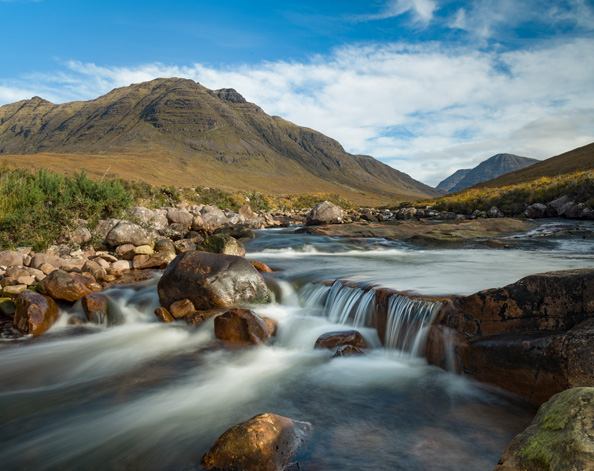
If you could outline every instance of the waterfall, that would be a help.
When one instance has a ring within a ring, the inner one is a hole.
[[[319,310],[319,314],[334,323],[351,325],[355,327],[375,327],[379,329],[385,325],[384,345],[386,349],[398,351],[407,354],[412,357],[422,356],[424,349],[429,327],[441,304],[427,300],[413,299],[395,291],[377,287],[370,287],[366,288],[346,285],[343,281],[337,280],[330,286],[321,283],[307,285],[300,294],[301,300],[305,307]],[[390,295],[377,297],[378,290],[387,290]]]

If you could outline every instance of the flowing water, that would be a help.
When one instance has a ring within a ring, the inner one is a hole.
[[[68,326],[67,317],[83,315],[79,303],[65,310],[60,322],[42,337],[0,341],[0,468],[10,470],[196,470],[201,457],[224,430],[261,412],[271,412],[313,423],[315,433],[299,457],[300,469],[312,471],[361,470],[492,470],[506,444],[531,421],[535,409],[502,392],[430,366],[419,356],[424,338],[422,328],[435,312],[436,306],[397,295],[391,297],[385,349],[369,323],[373,314],[376,284],[428,294],[466,293],[507,284],[531,273],[577,267],[594,267],[591,241],[560,241],[555,250],[418,250],[386,240],[351,241],[266,230],[248,244],[249,257],[266,263],[280,271],[266,276],[276,301],[254,309],[260,314],[276,319],[280,328],[272,345],[232,351],[214,347],[213,319],[198,328],[158,323],[152,311],[158,306],[156,279],[108,290],[111,326]],[[362,356],[331,359],[332,352],[312,349],[319,335],[356,326],[373,348]],[[356,281],[358,286],[326,285],[312,282],[341,278]]]

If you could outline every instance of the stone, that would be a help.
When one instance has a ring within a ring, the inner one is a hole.
[[[364,355],[364,352],[359,348],[355,346],[351,345],[343,345],[338,348],[333,356],[333,358],[344,357],[349,357],[357,355]]]
[[[200,246],[199,249],[207,252],[238,256],[243,257],[245,256],[245,248],[242,243],[237,240],[233,237],[225,234],[214,234],[206,239]]]
[[[104,324],[106,321],[108,313],[108,300],[106,296],[98,293],[94,293],[86,295],[81,298],[83,310],[88,320],[96,324]]]
[[[119,260],[118,257],[115,256],[109,253],[104,251],[100,251],[95,254],[96,257],[104,260],[109,263],[111,263],[115,262]],[[97,259],[96,261],[99,263]]]
[[[91,260],[85,262],[82,268],[82,272],[86,272],[91,273],[94,278],[99,282],[106,281],[107,277],[107,273],[105,269],[96,262]]]
[[[191,224],[191,230],[194,231],[203,231],[207,229],[208,227],[207,225],[202,218],[200,214],[196,214],[193,218]]]
[[[59,308],[53,299],[30,290],[25,290],[17,296],[15,314],[13,320],[13,327],[24,334],[40,335],[49,329],[56,321],[59,315]]]
[[[307,216],[306,225],[338,224],[342,223],[345,214],[341,208],[328,201],[324,201],[316,205]]]
[[[101,267],[107,270],[108,269],[111,267],[110,262],[109,262],[105,259],[99,256],[98,256],[93,259],[93,261],[96,263]],[[116,260],[113,261],[117,261],[117,258]]]
[[[16,285],[4,286],[2,290],[2,297],[9,298],[16,298],[23,291],[28,289],[28,286],[24,284],[18,284]]]
[[[76,244],[82,245],[92,239],[92,235],[90,230],[86,227],[79,227],[74,230],[70,238],[70,240]]]
[[[36,281],[35,277],[28,275],[30,276],[21,276],[17,278],[17,283],[19,284],[23,284],[29,286],[33,285]]]
[[[199,326],[207,320],[215,316],[222,314],[227,311],[227,308],[215,308],[215,309],[195,311],[185,317],[186,323],[195,327]]]
[[[570,470],[581,471],[594,470],[594,422],[592,418],[594,414],[594,387],[568,389],[554,396],[549,401],[541,406],[530,426],[523,432],[515,437],[502,454],[494,471],[515,471]]]
[[[543,204],[539,203],[534,203],[525,209],[524,213],[526,217],[534,219],[539,218],[543,218],[547,217],[547,206]]]
[[[153,248],[149,245],[143,245],[134,248],[133,251],[135,255],[152,255],[154,252]]]
[[[176,255],[176,248],[173,242],[169,239],[164,238],[156,241],[154,247],[154,252],[163,253],[170,253],[174,255]]]
[[[105,238],[107,235],[121,220],[117,219],[109,219],[105,220],[99,220],[93,231],[102,237]]]
[[[261,273],[271,273],[274,271],[265,264],[261,262],[250,260],[249,263],[256,268],[257,271]]]
[[[245,220],[249,220],[257,218],[258,216],[257,214],[253,212],[250,206],[246,204],[240,208],[239,207],[238,213],[242,216],[243,216]]]
[[[0,314],[8,317],[11,318],[14,316],[15,310],[15,306],[12,298],[8,297],[0,297]]]
[[[144,207],[139,206],[139,207],[132,208],[129,212],[130,215],[144,225],[152,227],[157,230],[166,228],[169,223],[166,216],[157,212]]]
[[[60,265],[60,269],[64,271],[80,273],[86,262],[86,260],[78,259],[64,259]]]
[[[213,231],[218,228],[230,223],[224,212],[215,206],[204,206],[201,211],[201,216],[204,226],[193,230],[208,230]]]
[[[165,308],[161,307],[160,307],[154,310],[155,315],[159,320],[160,322],[169,323],[174,322],[174,319],[170,312]]]
[[[132,260],[136,254],[135,250],[135,246],[131,244],[125,244],[118,246],[115,250],[115,254],[119,257],[125,260]]]
[[[283,471],[288,468],[312,430],[312,424],[299,421],[269,413],[263,413],[232,427],[224,432],[216,441],[202,460],[201,465],[208,471],[222,470],[277,471]]]
[[[220,315],[215,318],[215,337],[228,343],[234,345],[255,345],[262,344],[269,340],[275,331],[275,324],[269,319],[267,320],[259,316],[249,309],[242,309],[234,308]]]
[[[128,271],[132,269],[132,264],[130,261],[126,260],[119,260],[121,261],[114,262],[111,267],[116,270],[123,272],[124,271]]]
[[[46,275],[50,274],[53,271],[58,269],[58,268],[52,265],[47,263],[44,263],[40,265],[39,269]]]
[[[93,292],[81,278],[60,269],[52,272],[41,282],[41,285],[43,292],[53,298],[73,302]]]
[[[166,267],[175,257],[172,253],[155,253],[151,255],[136,255],[132,261],[132,265],[134,269],[147,269],[151,268],[162,269]]]
[[[169,311],[171,315],[175,318],[181,318],[187,316],[195,311],[195,307],[189,299],[185,299],[176,301],[170,305]]]
[[[158,284],[158,292],[161,306],[169,308],[173,302],[182,299],[190,299],[197,310],[206,310],[222,307],[235,307],[251,303],[257,303],[268,302],[270,295],[263,278],[251,264],[241,257],[193,251],[188,251],[177,256],[166,268]]]
[[[148,232],[140,226],[127,221],[120,221],[113,227],[105,237],[106,243],[111,246],[116,247],[125,244],[131,244],[135,246],[146,245],[150,244],[152,242],[152,238]]]
[[[494,206],[488,210],[487,213],[487,217],[492,218],[500,218],[505,217],[504,213],[495,206]]]
[[[175,224],[173,223],[181,224],[185,227],[189,229],[191,227],[194,216],[190,212],[186,211],[188,210],[171,208],[167,210],[167,218],[170,224]]]
[[[181,239],[174,242],[175,250],[176,254],[182,253],[191,250],[196,250],[196,245],[192,240],[188,239]]]
[[[343,346],[348,345],[359,348],[368,348],[367,343],[359,331],[352,330],[346,331],[330,332],[321,335],[316,341],[314,348],[319,349],[323,348],[332,349]]]
[[[23,266],[23,255],[21,252],[8,250],[6,251],[0,251],[0,266],[8,267],[15,266]]]

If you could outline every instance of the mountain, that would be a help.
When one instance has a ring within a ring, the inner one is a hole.
[[[449,189],[448,193],[454,193],[473,186],[479,183],[493,179],[510,172],[528,167],[540,161],[536,159],[527,158],[511,154],[497,154],[481,163],[477,166],[469,171],[459,182]]]
[[[440,195],[438,191],[417,181],[369,156],[348,154],[338,142],[318,132],[266,114],[260,107],[247,101],[233,89],[210,90],[191,80],[172,78],[160,79],[116,89],[94,100],[55,104],[38,97],[0,107],[0,159],[10,164],[32,167],[44,166],[56,170],[85,168],[92,176],[117,175],[123,178],[141,180],[160,185],[191,186],[198,185],[231,190],[256,190],[275,194],[326,192],[338,193],[360,204],[375,204]]]
[[[441,190],[448,192],[452,188],[458,184],[472,169],[459,169],[453,174],[448,177],[439,183],[435,188]]]
[[[552,177],[582,171],[594,170],[594,142],[539,162],[526,168],[509,173],[492,180],[480,184],[479,187],[491,187],[495,188],[518,184],[526,183],[544,177]]]

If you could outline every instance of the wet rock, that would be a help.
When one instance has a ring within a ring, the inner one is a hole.
[[[82,299],[82,305],[84,313],[89,321],[98,324],[102,324],[106,322],[108,311],[108,300],[106,296],[96,293],[85,295]]]
[[[171,314],[174,318],[182,318],[194,312],[195,308],[192,302],[188,299],[184,299],[173,302],[170,307],[169,310]]]
[[[261,273],[271,273],[274,271],[265,264],[261,262],[251,260],[249,263],[256,268],[257,271]]]
[[[272,336],[275,331],[275,323],[271,320],[260,317],[251,310],[247,309],[232,309],[215,318],[215,337],[234,345],[256,345],[265,343]]]
[[[77,277],[60,269],[52,272],[41,282],[42,291],[49,296],[53,298],[73,302],[93,292],[93,290],[86,286],[93,281],[84,282],[83,277]]]
[[[172,303],[181,299],[190,299],[197,310],[207,310],[220,307],[232,307],[250,303],[268,302],[269,298],[269,293],[263,278],[251,264],[241,257],[193,251],[188,251],[177,256],[166,268],[158,285],[160,304],[168,309]]]
[[[186,322],[188,325],[192,325],[196,327],[200,325],[209,319],[218,315],[225,313],[227,310],[227,308],[218,308],[214,309],[195,311],[185,317]]]
[[[169,253],[155,253],[151,255],[136,255],[132,262],[133,268],[137,270],[144,269],[154,268],[159,269],[163,269],[175,258],[173,254]]]
[[[269,413],[258,415],[227,430],[219,437],[202,460],[202,465],[207,471],[223,470],[276,471],[283,471],[288,468],[313,428],[310,423],[299,421]]]
[[[321,348],[332,349],[343,346],[348,345],[359,348],[369,348],[364,338],[358,331],[352,330],[348,331],[330,332],[322,335],[317,339],[314,348]]]
[[[541,218],[547,217],[547,206],[543,204],[539,203],[534,203],[526,208],[524,212],[525,216],[532,219]]]
[[[155,315],[159,320],[161,322],[167,323],[171,323],[175,320],[174,318],[168,310],[162,307],[160,307],[154,310]]]
[[[23,291],[28,289],[28,286],[24,284],[15,284],[17,285],[4,286],[2,290],[2,297],[11,298],[16,298]]]
[[[307,216],[306,225],[338,224],[342,223],[344,216],[344,211],[339,207],[328,201],[324,201],[316,205]]]
[[[51,298],[29,290],[25,290],[19,294],[16,300],[16,307],[13,322],[13,327],[22,333],[27,334],[40,335],[49,329],[58,319],[59,311],[57,304]]]
[[[0,314],[10,318],[12,319],[14,316],[15,310],[14,300],[8,297],[0,297]]]
[[[150,244],[152,242],[152,238],[148,232],[140,226],[127,221],[120,221],[108,233],[105,238],[106,242],[111,246],[116,247],[125,244],[131,244],[135,246],[146,245]]]
[[[0,266],[10,267],[11,266],[23,266],[23,254],[17,251],[0,251]]]
[[[238,241],[235,238],[225,234],[216,234],[209,237],[200,245],[199,249],[207,252],[238,256],[243,257],[245,256],[245,247]]]
[[[542,405],[532,423],[525,431],[515,437],[503,453],[495,470],[500,471],[585,470],[594,470],[594,422],[592,418],[594,414],[594,388],[575,388],[560,393],[552,397],[547,403]]]
[[[342,357],[349,357],[357,355],[363,355],[364,353],[361,349],[355,346],[351,345],[344,345],[338,348],[333,356],[333,358]]]

